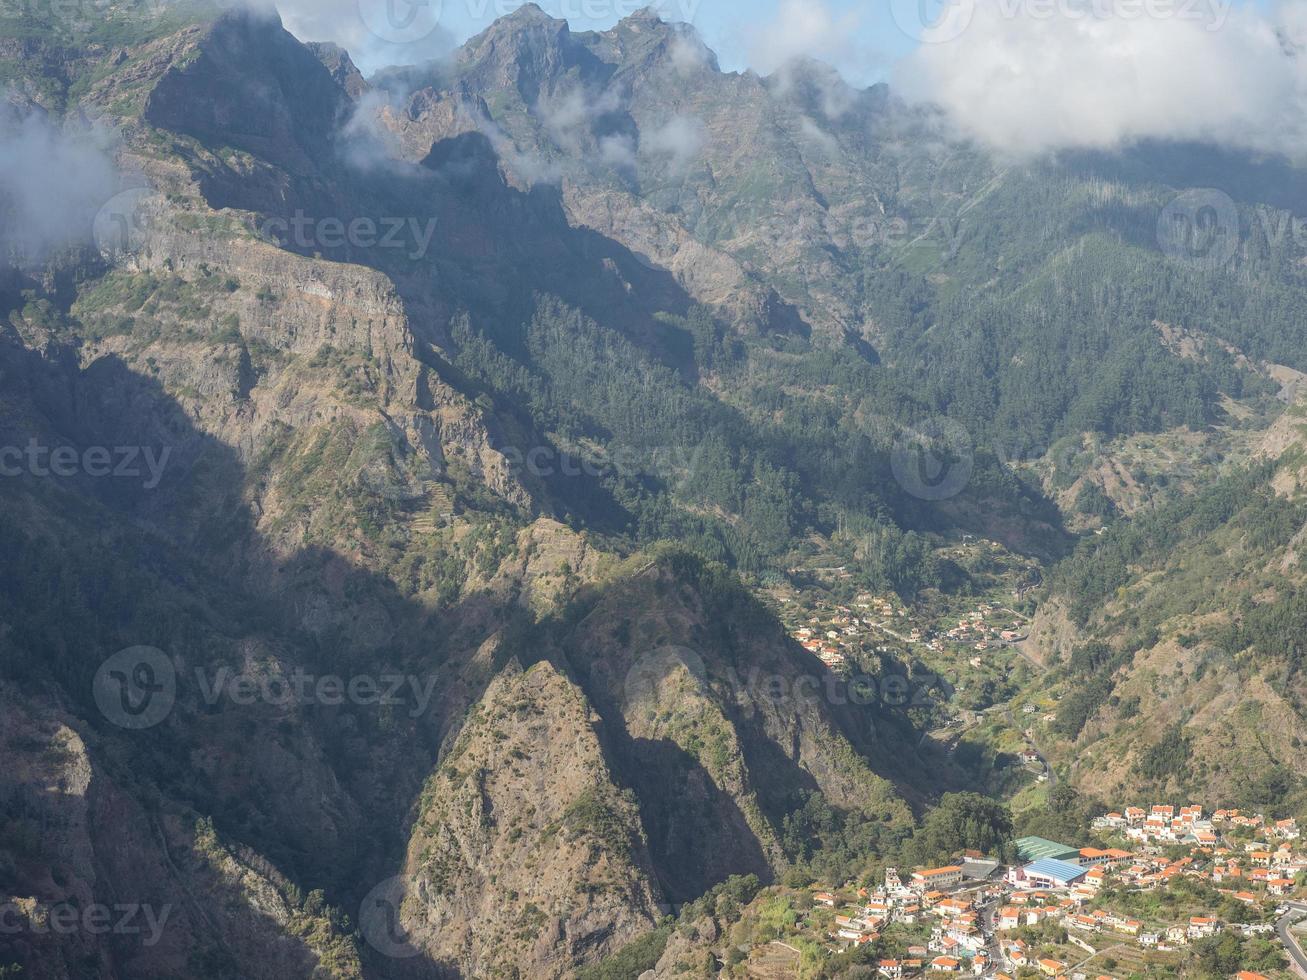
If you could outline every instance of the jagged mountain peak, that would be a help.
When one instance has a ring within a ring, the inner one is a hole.
[[[460,73],[480,87],[502,90],[516,90],[527,105],[533,105],[542,95],[551,92],[565,76],[575,75],[584,81],[607,77],[611,72],[571,31],[566,21],[552,17],[531,3],[500,19],[464,45],[457,56],[457,67]]]

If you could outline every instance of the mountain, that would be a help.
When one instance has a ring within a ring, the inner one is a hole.
[[[187,3],[114,3],[83,20],[4,12],[0,295],[0,740],[0,907],[20,909],[24,929],[0,936],[0,972],[21,965],[24,977],[568,976],[665,939],[668,974],[691,945],[663,917],[688,904],[709,945],[757,887],[929,851],[922,829],[944,794],[986,787],[934,704],[830,695],[848,680],[801,648],[760,595],[835,567],[841,604],[878,592],[928,604],[990,589],[1000,563],[949,559],[949,545],[979,535],[1048,579],[1028,649],[1062,699],[1054,758],[1086,793],[1183,789],[1237,798],[1239,768],[1273,759],[1284,786],[1296,786],[1302,689],[1287,638],[1297,626],[1298,433],[1277,392],[1303,363],[1301,242],[1266,234],[1261,205],[1294,206],[1295,178],[1274,202],[1258,197],[1269,164],[1190,146],[1001,166],[883,87],[856,91],[823,65],[801,61],[770,77],[724,71],[692,30],[641,11],[604,32],[578,32],[527,4],[436,64],[363,76],[340,47],[296,40],[272,14]],[[1156,234],[1158,211],[1197,175],[1227,193],[1251,232],[1217,271],[1174,260]],[[61,909],[132,905],[144,926],[108,937],[43,928]],[[929,665],[888,641],[864,667],[879,679],[927,676]],[[1138,447],[1166,447],[1136,479]]]
[[[1088,539],[1057,571],[1051,600],[1042,607],[1031,641],[1047,663],[1050,690],[1064,692],[1054,725],[1060,741],[1049,750],[1083,789],[1105,799],[1180,791],[1193,797],[1225,800],[1252,808],[1293,809],[1301,775],[1300,748],[1307,713],[1299,632],[1303,583],[1299,552],[1303,522],[1301,401],[1295,400],[1270,428],[1247,434],[1245,458],[1184,496]]]

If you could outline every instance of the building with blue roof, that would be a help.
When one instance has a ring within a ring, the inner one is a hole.
[[[1013,870],[1013,883],[1027,888],[1042,889],[1052,889],[1069,887],[1083,878],[1087,873],[1087,869],[1066,861],[1050,858],[1043,858],[1021,868]]]

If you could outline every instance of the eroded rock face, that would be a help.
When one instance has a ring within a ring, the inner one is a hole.
[[[836,806],[882,814],[887,821],[905,819],[907,812],[890,783],[874,773],[816,689],[799,681],[812,680],[782,637],[750,614],[748,602],[717,604],[666,565],[657,564],[612,585],[577,629],[558,640],[607,723],[605,730],[623,776],[637,791],[658,872],[674,901],[688,900],[732,874],[754,873],[764,882],[785,866],[778,816],[805,792],[818,790]]]
[[[470,714],[453,747],[429,781],[419,801],[404,872],[407,884],[402,917],[412,942],[436,961],[454,964],[466,976],[494,975],[514,968],[529,976],[556,977],[612,952],[651,928],[658,921],[660,900],[635,797],[618,788],[598,731],[599,721],[582,692],[546,661],[524,671],[513,662],[497,676]]]
[[[51,980],[80,975],[89,963],[102,976],[166,977],[207,969],[237,969],[243,975],[262,978],[317,975],[344,978],[361,978],[361,965],[350,941],[324,918],[320,909],[306,907],[293,885],[267,861],[243,847],[224,844],[201,815],[171,803],[146,807],[136,797],[131,775],[119,771],[120,761],[106,755],[86,725],[54,703],[35,699],[5,683],[0,686],[0,741],[7,764],[0,773],[0,818],[6,841],[0,904],[6,911],[5,953],[25,966],[25,975]]]
[[[198,36],[188,56],[175,61],[154,87],[145,106],[144,119],[151,124],[206,141],[221,140],[284,169],[298,178],[321,175],[324,162],[330,162],[331,137],[349,105],[345,88],[312,53],[283,30],[276,15],[236,11],[222,16]],[[252,62],[262,67],[256,75],[247,70]]]

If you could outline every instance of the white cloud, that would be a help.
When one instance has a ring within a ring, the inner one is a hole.
[[[834,136],[822,130],[820,126],[805,115],[800,122],[800,132],[804,139],[811,144],[827,157],[833,158],[838,155],[838,143]]]
[[[118,189],[118,176],[109,154],[111,135],[98,130],[60,129],[38,112],[20,119],[8,113],[0,92],[0,263],[6,258],[15,258],[21,264],[37,263],[53,250],[90,241],[93,219]]]
[[[580,146],[594,125],[605,116],[619,111],[622,105],[621,93],[614,87],[600,92],[592,92],[580,86],[576,86],[563,93],[542,97],[533,109],[550,136],[559,146],[575,150]]]
[[[641,151],[649,154],[669,157],[669,169],[675,174],[684,174],[697,157],[705,141],[705,128],[701,120],[693,116],[675,115],[661,126],[641,134]]]
[[[677,31],[670,48],[671,61],[678,74],[685,77],[715,66],[715,56],[694,31],[687,29]]]
[[[1205,140],[1259,151],[1307,153],[1307,60],[1293,53],[1292,39],[1307,40],[1307,12],[1299,6],[1268,15],[1250,7],[1231,11],[1218,0],[1193,5],[1175,0],[954,0],[967,26],[954,38],[941,41],[928,30],[923,45],[900,65],[896,83],[905,97],[938,104],[959,131],[1003,155],[1023,156],[1070,148],[1112,149],[1145,139]]]
[[[797,58],[812,57],[834,64],[847,60],[852,52],[852,41],[860,22],[859,16],[854,10],[837,16],[825,0],[781,0],[777,15],[772,21],[748,32],[749,59],[751,67],[763,74],[769,74]]]

